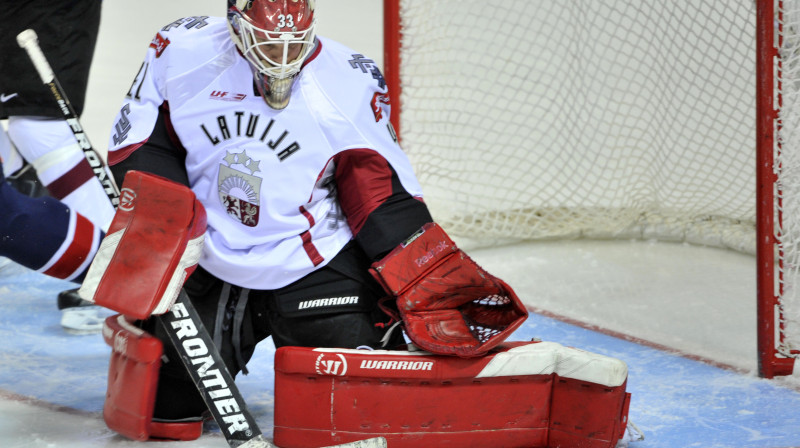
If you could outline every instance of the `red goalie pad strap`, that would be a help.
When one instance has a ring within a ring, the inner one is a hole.
[[[172,421],[168,422],[162,421],[152,421],[150,425],[150,440],[172,440],[189,441],[198,439],[202,435],[203,429],[203,422],[200,418],[184,421]]]
[[[160,340],[134,326],[121,315],[115,315],[106,319],[103,331],[104,340],[112,349],[108,378],[108,387],[103,410],[103,417],[109,428],[133,440],[147,440],[150,436],[150,425],[154,408],[156,391],[163,347]]]
[[[438,354],[447,354],[469,357],[483,355],[503,341],[527,319],[527,311],[513,290],[504,282],[485,271],[455,245],[445,232],[436,223],[429,223],[407,241],[372,266],[371,272],[389,293],[397,297],[397,303],[408,337],[420,348]]]
[[[206,223],[206,214],[202,205],[188,187],[151,174],[135,171],[127,173],[121,192],[120,206],[90,268],[79,292],[83,298],[128,316],[143,320],[152,314],[164,314],[175,301],[185,280],[194,270],[201,254]]]

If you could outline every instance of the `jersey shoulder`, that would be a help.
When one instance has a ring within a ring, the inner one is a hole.
[[[320,37],[321,48],[318,54],[303,70],[310,69],[314,82],[324,97],[337,112],[343,115],[352,123],[363,123],[370,122],[374,124],[388,119],[389,111],[389,97],[386,82],[376,61],[368,56],[331,39]]]
[[[148,47],[153,50],[155,59],[169,59],[169,65],[175,67],[189,67],[204,64],[232,48],[234,44],[230,38],[225,18],[220,17],[198,16],[179,18],[162,27],[156,34]]]
[[[229,33],[225,19],[216,17],[199,16],[179,19],[161,28],[150,43],[147,57],[148,67],[152,74],[155,84],[163,99],[169,102],[171,108],[178,108],[185,104],[231,67],[240,59]]]
[[[374,59],[333,40],[327,39],[321,39],[322,47],[317,58],[310,64],[313,68],[320,83],[330,90],[340,92],[344,96],[352,95],[353,89],[359,89],[367,91],[386,91],[386,84],[378,64]]]

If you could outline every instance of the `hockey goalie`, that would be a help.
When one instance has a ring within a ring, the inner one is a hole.
[[[596,415],[624,416],[626,369],[618,362],[599,362],[592,355],[551,344],[504,345],[527,317],[527,310],[510,286],[481,267],[457,246],[429,212],[411,163],[399,145],[389,121],[391,103],[386,83],[373,61],[339,43],[317,35],[314,0],[229,0],[226,17],[183,18],[158,30],[118,114],[107,157],[115,179],[122,183],[121,204],[80,291],[82,297],[122,313],[108,322],[104,335],[113,348],[104,416],[109,427],[135,440],[198,438],[207,406],[157,315],[169,312],[179,294],[188,297],[232,376],[245,372],[258,343],[268,338],[282,351],[275,364],[279,372],[296,369],[318,387],[277,382],[275,418],[287,432],[276,427],[275,436],[283,447],[330,445],[386,434],[391,446],[436,446],[443,433],[465,443],[467,428],[487,434],[534,434],[523,439],[479,446],[538,446],[588,440],[596,446],[610,446],[619,431],[619,422],[593,423]],[[365,384],[389,415],[384,418],[376,403],[339,384]],[[484,406],[501,392],[520,401]],[[413,397],[436,396],[435,401],[402,402],[402,408],[393,402]],[[442,394],[410,387],[442,385]],[[479,413],[463,414],[469,404]],[[600,401],[590,390],[611,398]],[[587,363],[598,368],[572,369]]]
[[[370,270],[392,300],[410,344],[383,350],[280,346],[275,359],[276,378],[275,441],[281,447],[313,447],[384,436],[392,447],[432,446],[475,447],[500,446],[540,447],[557,446],[613,447],[625,430],[630,395],[626,392],[627,368],[622,361],[547,342],[504,342],[527,314],[512,289],[480,268],[437,226],[431,223],[373,265]],[[80,291],[93,301],[123,313],[107,320],[103,336],[113,349],[104,417],[109,427],[135,440],[161,439],[192,440],[202,433],[202,413],[193,418],[172,419],[153,416],[158,389],[171,380],[162,373],[162,360],[170,361],[170,347],[144,329],[141,319],[168,311],[185,281],[195,269],[201,253],[206,220],[204,209],[188,188],[151,174],[130,172],[123,187],[122,205]],[[134,288],[118,289],[119,281],[138,277]],[[469,282],[456,275],[465,271]],[[322,401],[327,406],[308,406]]]

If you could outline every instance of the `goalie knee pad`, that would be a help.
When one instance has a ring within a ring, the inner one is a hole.
[[[109,428],[129,438],[136,440],[148,440],[150,433],[149,427],[152,417],[163,346],[161,341],[135,326],[122,315],[117,315],[107,318],[102,332],[105,342],[112,347],[111,359],[109,364],[108,387],[103,412],[104,419]]]
[[[154,420],[153,415],[163,346],[160,340],[134,325],[122,315],[107,317],[103,330],[104,341],[113,348],[109,365],[108,387],[103,410],[104,420],[109,428],[130,439],[143,441],[151,439],[192,440],[199,438],[202,433],[203,423],[201,418],[182,419],[178,421]]]

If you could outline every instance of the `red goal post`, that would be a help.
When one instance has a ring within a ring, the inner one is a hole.
[[[393,100],[393,124],[417,172],[435,218],[452,234],[491,241],[572,238],[656,239],[722,247],[756,255],[759,375],[766,377],[791,374],[800,344],[800,168],[800,100],[800,61],[800,0],[711,0],[699,2],[666,2],[658,0],[600,0],[589,2],[442,0],[384,0],[384,72]]]

